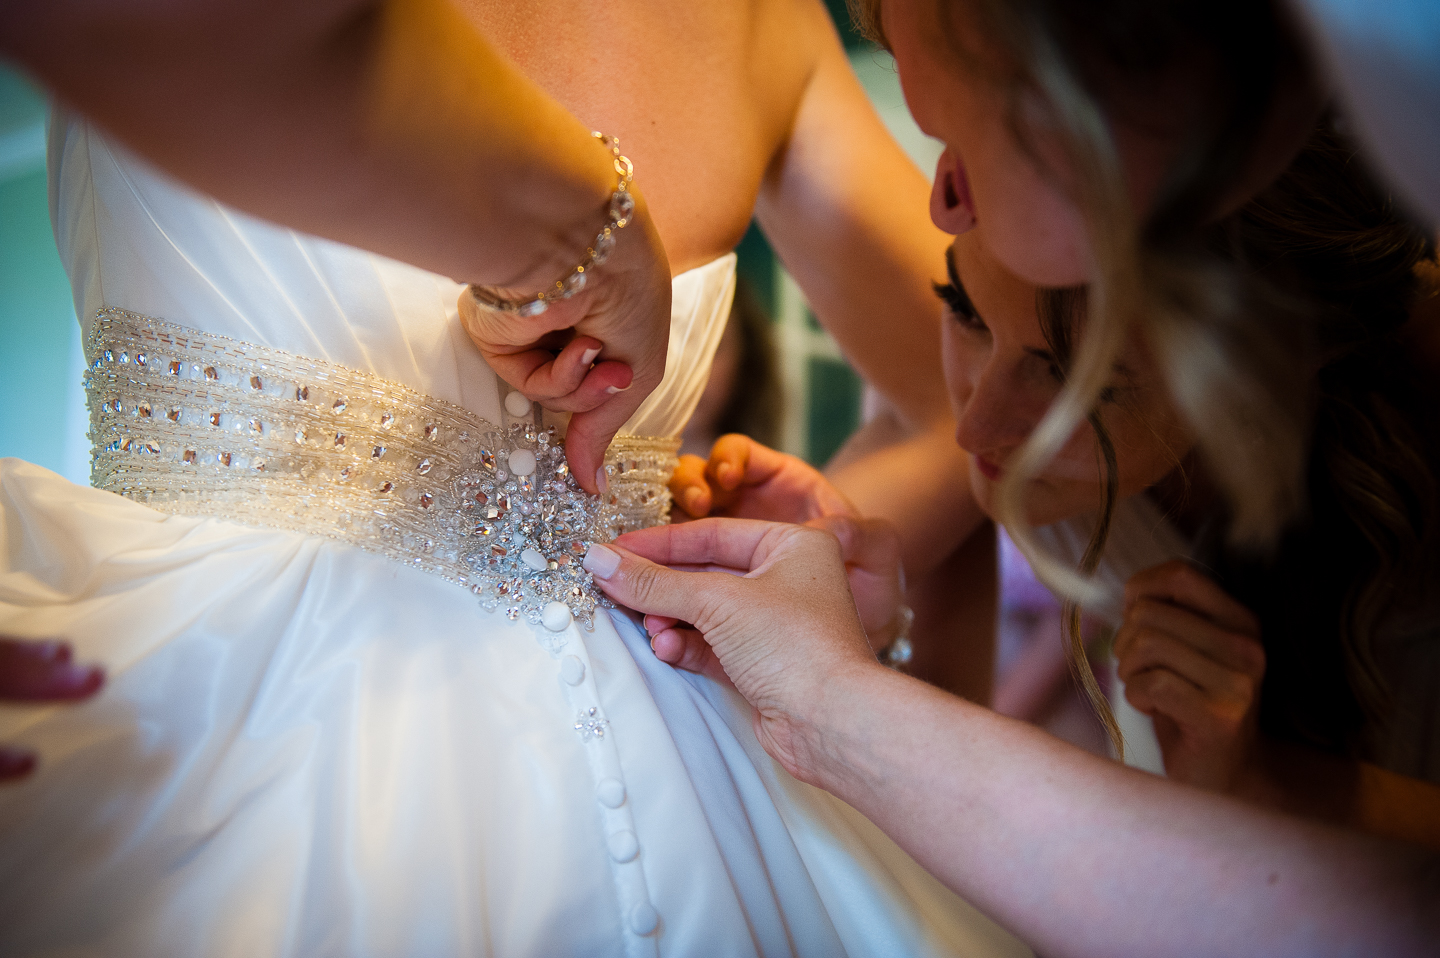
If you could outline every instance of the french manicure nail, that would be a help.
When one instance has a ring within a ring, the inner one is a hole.
[[[581,363],[584,366],[591,366],[602,350],[598,348],[592,348],[582,352]]]
[[[621,558],[618,553],[602,544],[597,543],[591,545],[587,552],[582,564],[584,568],[597,578],[602,579],[608,579],[616,572],[621,562]]]
[[[601,495],[605,495],[608,491],[608,477],[603,466],[597,469],[596,476],[596,483],[598,491]]]
[[[629,386],[623,387],[611,386],[606,387],[605,392],[610,395],[614,395],[626,391],[630,388]]]

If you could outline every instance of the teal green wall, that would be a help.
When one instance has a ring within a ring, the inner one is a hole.
[[[76,420],[76,326],[70,289],[56,250],[49,217],[43,146],[43,126],[46,110],[42,97],[15,73],[0,69],[0,456],[16,456],[75,477],[75,431],[84,429]]]

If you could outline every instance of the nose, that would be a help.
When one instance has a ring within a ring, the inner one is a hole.
[[[968,178],[964,166],[950,149],[946,147],[938,161],[930,201],[930,211],[932,220],[938,228],[949,234],[956,235],[966,232],[974,226],[976,221]]]
[[[990,361],[964,380],[956,392],[958,407],[957,443],[968,452],[986,457],[1001,466],[1010,452],[1024,442],[1034,425],[1027,412],[1027,404],[1005,372]]]

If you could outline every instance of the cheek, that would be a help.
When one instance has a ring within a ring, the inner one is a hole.
[[[952,411],[958,420],[961,416],[974,388],[972,363],[974,359],[970,354],[965,338],[955,321],[946,316],[942,321],[942,365]]]
[[[1040,174],[1038,168],[1017,150],[996,150],[979,157],[970,170],[970,182],[973,198],[978,238],[1001,265],[1020,278],[1036,286],[1055,287],[1079,285],[1088,281],[1088,245],[1084,220],[1076,206]]]

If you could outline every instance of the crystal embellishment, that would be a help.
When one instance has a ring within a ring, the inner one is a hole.
[[[599,712],[598,708],[592,707],[579,712],[573,726],[583,742],[587,742],[604,738],[609,722]]]
[[[221,517],[254,526],[328,536],[469,587],[483,608],[540,625],[546,609],[560,603],[587,629],[597,608],[609,605],[579,561],[591,543],[669,520],[668,480],[674,468],[678,439],[618,436],[607,458],[608,492],[600,500],[583,492],[568,471],[563,443],[530,421],[501,426],[411,389],[359,371],[173,325],[119,309],[100,310],[87,340],[94,485],[173,514]],[[598,723],[589,734],[601,738],[606,722],[592,715]],[[120,363],[144,353],[147,363]],[[167,415],[142,414],[158,405]]]

